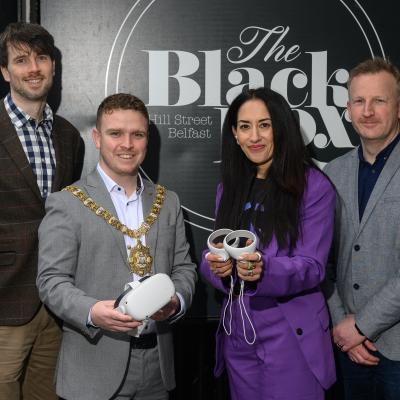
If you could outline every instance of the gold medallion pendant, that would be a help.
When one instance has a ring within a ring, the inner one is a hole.
[[[142,277],[146,275],[151,273],[152,258],[150,254],[150,250],[148,246],[143,245],[139,238],[136,244],[134,247],[127,246],[130,251],[128,258],[128,263],[130,267],[131,272],[136,274]]]

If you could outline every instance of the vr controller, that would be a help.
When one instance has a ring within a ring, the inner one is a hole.
[[[239,230],[233,231],[229,229],[218,229],[211,234],[208,238],[207,244],[209,249],[212,254],[216,254],[223,258],[225,262],[229,257],[236,259],[242,254],[245,253],[255,253],[257,246],[257,239],[256,235],[252,232],[247,230]],[[213,244],[215,239],[224,236],[222,248],[218,248]],[[249,239],[252,241],[248,246],[239,247],[240,240],[241,238]]]
[[[137,281],[127,283],[124,288],[124,292],[117,298],[113,307],[122,313],[129,315],[137,321],[142,321],[148,319],[156,312],[169,303],[169,302],[175,293],[175,287],[169,276],[163,273],[159,273],[154,275],[145,277]]]

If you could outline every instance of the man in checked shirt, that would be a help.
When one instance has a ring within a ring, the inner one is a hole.
[[[52,86],[55,67],[55,50],[53,37],[39,25],[20,22],[9,24],[0,36],[0,65],[3,78],[10,84],[10,92],[0,103],[0,317],[0,400],[38,399],[42,400],[57,399],[53,385],[54,372],[60,341],[60,329],[53,317],[40,302],[35,284],[37,271],[38,227],[45,213],[44,203],[49,193],[60,190],[80,177],[83,158],[83,142],[78,131],[66,120],[54,114],[45,100]]]

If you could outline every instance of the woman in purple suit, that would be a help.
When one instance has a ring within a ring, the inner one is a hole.
[[[201,270],[204,277],[216,288],[225,294],[220,324],[217,333],[217,341],[215,373],[218,377],[226,366],[233,400],[322,400],[325,392],[335,381],[335,372],[329,327],[329,316],[320,286],[325,276],[325,268],[333,234],[335,192],[330,182],[307,155],[298,122],[285,99],[267,87],[243,92],[231,103],[223,127],[222,150],[222,181],[217,190],[216,228],[245,229],[253,231],[258,238],[258,250],[244,254],[238,260],[226,259],[216,254],[204,252]]]

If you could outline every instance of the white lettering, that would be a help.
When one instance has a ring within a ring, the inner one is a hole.
[[[149,106],[180,106],[194,103],[201,96],[201,89],[198,83],[193,79],[186,77],[191,75],[197,71],[199,67],[199,60],[195,55],[189,52],[181,51],[149,51],[145,50],[149,55]],[[169,104],[169,81],[173,77],[178,85],[178,91],[179,95],[178,100],[175,104]],[[170,75],[169,70],[169,57],[173,52],[178,58],[178,70],[176,74]]]
[[[289,27],[277,26],[271,29],[254,26],[249,26],[242,30],[239,36],[239,40],[242,46],[232,46],[227,52],[227,59],[233,64],[243,63],[248,61],[257,55],[266,44],[270,46],[263,58],[266,63],[273,55],[275,62],[283,61],[288,62],[295,60],[300,54],[300,45],[293,45],[287,50],[283,44],[280,44],[288,33],[290,29]],[[255,45],[253,48],[249,47],[251,45]],[[249,53],[246,55],[246,50]]]

